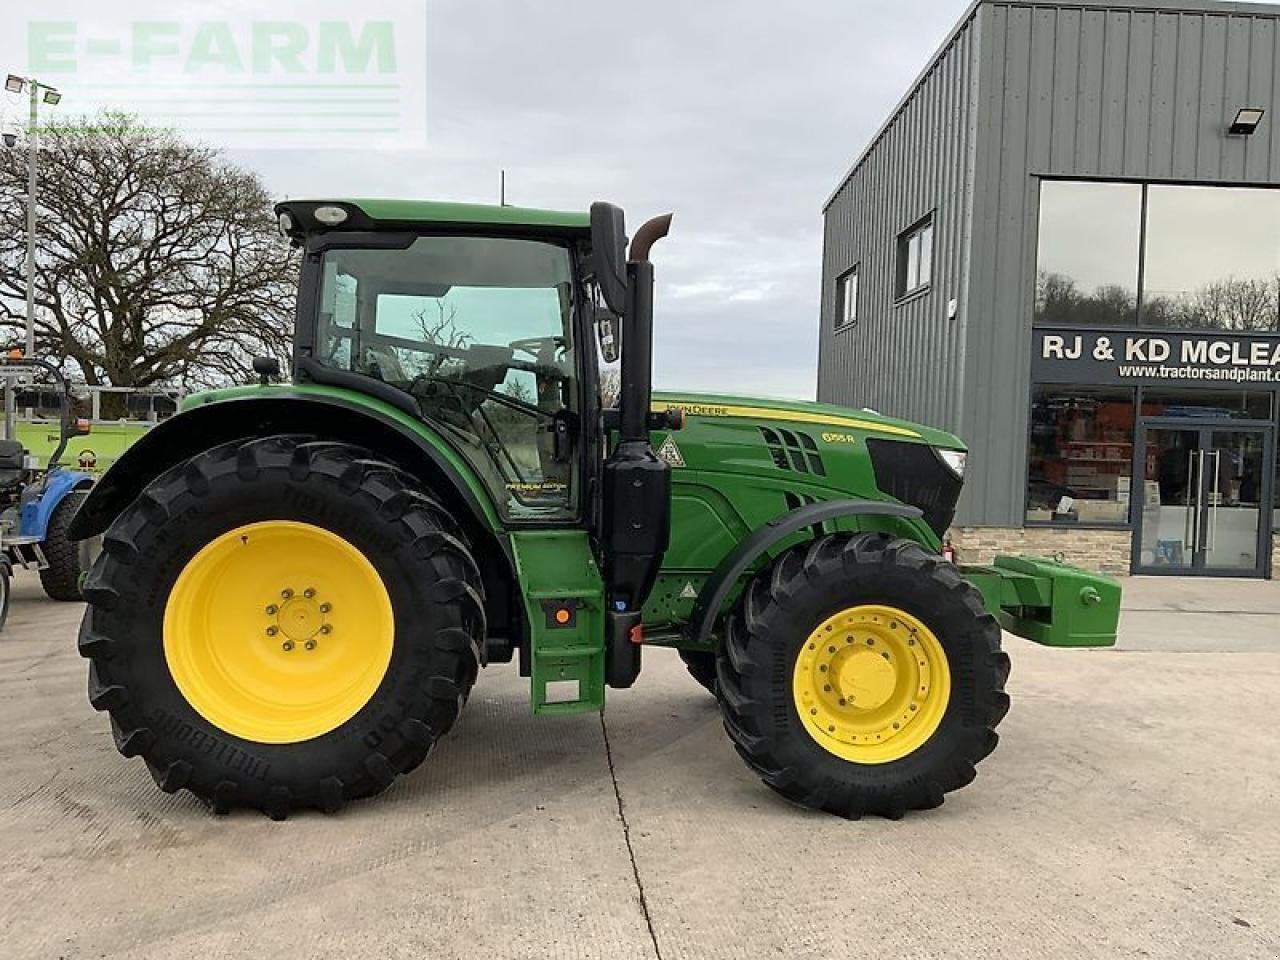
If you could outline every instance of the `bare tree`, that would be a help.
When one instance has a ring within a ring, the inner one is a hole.
[[[442,297],[435,301],[436,315],[432,316],[425,307],[414,312],[412,318],[418,329],[418,333],[424,344],[438,346],[453,350],[465,349],[472,341],[474,336],[469,332],[457,328],[457,309],[455,305],[446,303]],[[435,376],[455,358],[444,352],[432,353],[425,375]]]
[[[172,132],[149,129],[128,115],[104,114],[90,120],[63,122],[41,131],[41,189],[36,261],[36,352],[49,359],[70,361],[89,385],[206,387],[244,381],[251,354],[288,355],[297,262],[276,232],[270,197],[256,175],[231,165],[213,149],[188,143]],[[25,321],[25,149],[0,151],[0,331],[16,340]]]
[[[1280,277],[1264,278],[1242,278],[1228,277],[1173,296],[1154,296],[1144,306],[1144,316],[1149,324],[1184,329],[1205,328],[1238,331],[1274,331],[1280,318]]]
[[[621,380],[619,367],[609,366],[602,369],[600,375],[600,389],[602,405],[606,408],[615,408],[619,405],[621,393]]]
[[[1081,292],[1072,278],[1062,274],[1040,270],[1037,279],[1035,318],[1037,322],[1094,325],[1113,325],[1131,323],[1135,320],[1136,304],[1136,293],[1119,285],[1101,285],[1091,295]]]

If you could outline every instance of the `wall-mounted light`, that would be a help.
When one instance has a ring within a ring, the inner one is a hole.
[[[1229,135],[1238,136],[1248,136],[1254,134],[1262,119],[1265,111],[1260,108],[1239,108],[1233,121],[1227,131]]]
[[[10,93],[19,94],[23,92],[26,83],[25,79],[16,75],[8,74],[5,84],[5,90]]]
[[[51,106],[56,105],[60,102],[62,95],[58,90],[50,88],[43,88],[43,99],[44,103]]]

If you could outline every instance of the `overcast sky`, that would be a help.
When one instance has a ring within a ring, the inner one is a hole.
[[[542,0],[430,0],[428,10],[427,145],[423,151],[237,152],[281,195],[381,195],[495,202],[500,168],[506,167],[509,203],[583,210],[596,198],[624,205],[632,228],[652,214],[674,210],[673,236],[654,251],[658,270],[656,380],[663,387],[814,397],[823,201],[967,6],[965,0],[802,0],[786,4],[756,0]]]
[[[387,196],[497,202],[499,169],[506,167],[509,203],[585,210],[596,198],[624,206],[632,229],[653,214],[675,211],[674,234],[655,251],[658,273],[656,377],[659,386],[810,397],[814,396],[823,201],[968,5],[962,0],[426,0],[426,58],[420,57],[422,9],[409,0],[186,0],[140,0],[108,5],[96,0],[47,0],[15,8],[0,38],[0,60],[63,89],[59,117],[93,113],[100,107],[171,116],[184,132],[227,146],[209,129],[258,128],[231,154],[262,173],[273,192],[283,196]],[[314,60],[318,23],[376,22],[391,15],[397,21],[399,123],[378,137],[333,133],[334,149],[264,150],[267,139],[297,143],[297,123],[316,125],[317,95],[333,105],[375,100],[379,92],[315,71],[260,68],[250,37],[256,27],[303,30]],[[10,129],[25,118],[24,98],[0,94],[0,124]],[[425,138],[418,121],[425,73]]]

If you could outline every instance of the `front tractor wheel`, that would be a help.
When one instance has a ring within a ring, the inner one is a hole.
[[[189,789],[222,813],[236,806],[256,807],[279,819],[301,806],[335,811],[347,800],[376,793],[421,762],[439,737],[451,728],[475,680],[485,626],[479,572],[449,515],[396,467],[368,459],[357,447],[296,437],[278,437],[227,444],[200,455],[159,477],[114,523],[83,589],[89,605],[81,632],[80,651],[90,659],[89,692],[93,707],[109,711],[117,746],[125,756],[142,756],[162,790]]]
[[[872,813],[896,819],[909,810],[940,806],[945,793],[970,783],[977,765],[997,744],[995,729],[1009,707],[1003,688],[1010,662],[1000,648],[1000,631],[975,589],[947,564],[912,542],[876,534],[825,537],[783,555],[748,585],[730,618],[717,663],[723,722],[741,756],[766,784],[792,801],[850,818]]]

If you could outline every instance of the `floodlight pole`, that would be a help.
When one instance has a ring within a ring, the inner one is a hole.
[[[36,249],[35,236],[37,212],[38,168],[38,101],[41,85],[32,77],[28,83],[30,95],[30,121],[28,135],[28,186],[27,209],[26,286],[26,338],[24,355],[29,358],[35,357],[34,315],[35,311],[35,269]]]

